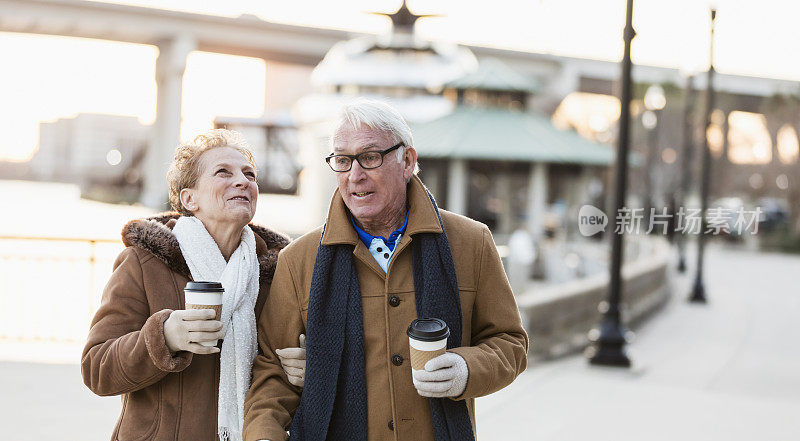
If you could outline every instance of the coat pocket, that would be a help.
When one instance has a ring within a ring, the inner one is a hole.
[[[151,386],[128,394],[121,418],[117,435],[117,441],[142,441],[151,438],[156,432],[158,428],[162,409],[162,381],[160,381]]]

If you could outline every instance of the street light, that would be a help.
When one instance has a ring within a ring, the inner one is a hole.
[[[644,213],[649,224],[651,217],[651,212],[653,205],[653,196],[654,166],[655,158],[659,156],[658,149],[658,126],[660,118],[660,113],[666,104],[666,100],[663,88],[657,84],[649,86],[644,97],[644,103],[646,110],[642,115],[642,123],[648,131],[648,140],[645,170],[645,208]]]
[[[716,9],[711,8],[710,13],[711,18],[710,37],[710,63],[707,76],[706,102],[704,132],[704,140],[703,149],[701,157],[702,169],[701,180],[701,229],[698,239],[698,250],[696,276],[694,286],[689,301],[696,303],[707,303],[703,279],[703,271],[705,240],[705,233],[707,221],[706,216],[708,205],[711,161],[708,136],[707,137],[708,130],[711,124],[711,116],[714,106],[714,97],[713,80],[714,72],[713,57],[714,33],[716,14]]]
[[[620,303],[622,292],[621,267],[623,247],[623,232],[611,235],[612,248],[611,253],[609,290],[607,306],[603,308],[603,317],[599,330],[590,332],[590,339],[594,344],[587,353],[591,364],[621,367],[630,367],[631,363],[625,352],[625,330],[621,323]],[[626,25],[624,29],[624,51],[621,67],[621,85],[620,98],[621,108],[619,124],[618,147],[615,160],[616,170],[614,201],[614,213],[618,213],[624,206],[627,187],[628,155],[630,124],[631,76],[632,63],[630,51],[635,32],[632,23],[633,0],[627,0],[626,17]]]
[[[652,84],[647,90],[645,94],[644,101],[645,107],[649,110],[662,110],[666,104],[666,100],[663,88],[657,84]]]
[[[693,89],[693,75],[687,72],[684,91],[683,124],[683,140],[680,153],[681,158],[680,175],[680,180],[677,186],[678,199],[680,206],[686,206],[686,202],[688,198],[689,184],[691,180],[691,163],[690,158],[693,150],[692,131]],[[686,241],[682,231],[680,235],[676,235],[679,259],[677,268],[679,272],[684,273],[686,269],[685,248]]]

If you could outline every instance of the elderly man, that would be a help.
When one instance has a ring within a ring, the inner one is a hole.
[[[245,441],[284,441],[289,429],[291,440],[334,440],[459,441],[475,439],[474,398],[493,393],[510,384],[525,368],[528,340],[491,234],[485,225],[440,209],[415,173],[417,156],[409,127],[394,109],[378,101],[360,100],[342,108],[340,122],[331,139],[333,153],[325,159],[339,181],[324,226],[294,241],[280,253],[272,286],[258,326],[260,353],[254,364],[252,385],[245,403]],[[450,329],[446,353],[427,362],[423,369],[412,372],[406,328],[416,318],[435,317],[445,321]],[[275,351],[296,345],[301,334],[307,334],[305,382],[303,390],[286,376]]]

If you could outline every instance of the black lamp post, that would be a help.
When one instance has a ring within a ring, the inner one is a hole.
[[[706,216],[708,206],[709,190],[711,167],[711,159],[707,133],[711,123],[711,115],[714,105],[714,96],[713,81],[714,71],[713,58],[714,32],[716,13],[716,9],[711,9],[711,32],[710,55],[710,64],[707,77],[705,120],[703,137],[704,141],[701,159],[702,163],[701,186],[701,229],[698,239],[698,248],[696,276],[694,286],[689,301],[697,303],[707,303],[703,279],[704,249],[705,249],[707,221]]]
[[[598,335],[594,338],[594,330],[590,337],[595,343],[588,353],[590,364],[623,367],[629,367],[631,363],[625,352],[625,330],[621,324],[620,303],[622,292],[621,266],[623,247],[623,234],[611,234],[612,245],[610,271],[609,297],[607,307],[604,311]],[[627,0],[626,23],[624,31],[624,53],[622,63],[620,100],[621,106],[618,145],[616,157],[616,170],[614,207],[617,214],[624,205],[627,186],[628,156],[630,120],[631,74],[632,65],[630,53],[632,40],[636,34],[632,24],[632,14],[633,0]],[[617,216],[611,215],[612,220]]]
[[[691,154],[693,150],[692,145],[692,120],[693,98],[693,75],[687,75],[684,93],[683,126],[683,140],[681,150],[680,182],[678,184],[677,188],[679,196],[678,200],[681,205],[685,207],[691,180],[690,161]],[[686,271],[685,248],[685,237],[682,232],[676,236],[679,257],[677,270],[682,273]]]

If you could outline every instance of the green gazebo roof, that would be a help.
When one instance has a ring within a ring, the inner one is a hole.
[[[445,84],[445,87],[459,89],[471,89],[533,93],[539,90],[540,86],[538,82],[532,79],[518,73],[497,59],[490,58],[481,61],[476,71],[467,74],[459,78]]]
[[[609,165],[613,162],[615,154],[611,147],[584,139],[574,131],[560,130],[554,127],[548,118],[527,112],[501,109],[458,107],[451,113],[438,119],[424,123],[411,124],[416,150],[421,158],[448,158],[557,163],[569,163],[591,165]]]

